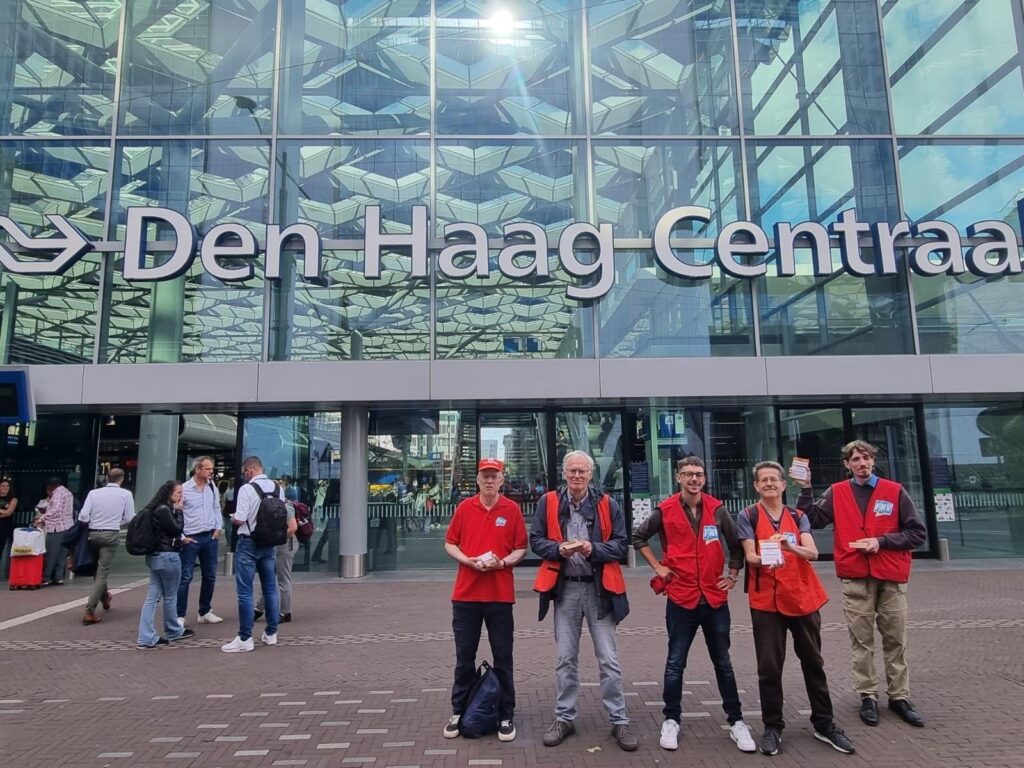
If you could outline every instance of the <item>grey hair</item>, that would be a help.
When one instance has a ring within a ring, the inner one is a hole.
[[[263,465],[261,459],[257,456],[249,456],[244,459],[241,466],[243,471],[247,469],[254,469],[263,470]]]
[[[193,473],[203,462],[209,461],[213,466],[215,463],[212,457],[204,455],[205,456],[200,456],[194,459],[192,465],[192,469]]]
[[[775,470],[778,474],[781,481],[785,482],[786,473],[782,465],[774,461],[761,461],[756,464],[753,469],[753,474],[755,482],[760,481],[759,474],[761,470]]]
[[[574,450],[569,452],[564,456],[562,466],[562,472],[564,477],[566,471],[567,465],[570,459],[581,457],[586,459],[588,463],[590,472],[593,473],[595,466],[594,460],[587,452],[580,450]]]

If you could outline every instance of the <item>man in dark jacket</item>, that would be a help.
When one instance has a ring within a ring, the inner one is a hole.
[[[563,475],[567,485],[558,491],[544,494],[539,499],[530,534],[530,549],[543,560],[534,589],[540,593],[540,619],[544,618],[550,603],[554,602],[555,635],[557,648],[555,720],[543,737],[545,746],[557,746],[575,731],[576,704],[579,685],[578,660],[582,621],[586,619],[600,670],[602,699],[612,725],[612,735],[621,749],[632,752],[638,748],[638,738],[629,731],[617,645],[615,627],[628,613],[628,603],[619,562],[628,552],[624,517],[616,501],[590,487],[594,469],[594,460],[583,451],[571,451],[563,458]]]

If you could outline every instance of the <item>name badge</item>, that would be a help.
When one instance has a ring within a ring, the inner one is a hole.
[[[797,535],[791,532],[784,532],[785,538],[789,541],[791,545],[796,546],[798,542],[797,541]]]
[[[495,523],[496,527],[503,527],[507,524],[507,520],[503,517],[500,516],[495,519]]]
[[[876,516],[889,516],[893,514],[894,506],[892,502],[881,500],[875,502],[873,511]]]
[[[705,525],[703,528],[703,541],[706,543],[719,540],[719,533],[717,525]]]

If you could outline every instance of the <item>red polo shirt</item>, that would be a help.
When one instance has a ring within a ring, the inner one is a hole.
[[[514,550],[527,548],[527,533],[519,505],[504,496],[499,496],[496,505],[489,510],[482,505],[478,495],[462,501],[457,507],[447,531],[446,542],[458,546],[465,555],[472,558],[490,551],[500,559],[504,559]],[[481,572],[459,563],[452,595],[452,601],[515,603],[513,572],[511,568]]]

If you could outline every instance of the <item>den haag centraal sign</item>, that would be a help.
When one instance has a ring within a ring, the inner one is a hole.
[[[1016,230],[1003,220],[985,220],[967,226],[968,248],[955,225],[940,220],[863,223],[852,208],[844,211],[827,227],[819,222],[776,223],[770,240],[764,229],[749,221],[737,221],[723,225],[714,240],[672,236],[685,225],[701,226],[712,221],[713,213],[708,207],[689,205],[671,209],[658,220],[652,238],[630,243],[630,248],[651,249],[660,266],[671,275],[694,280],[710,279],[716,267],[734,277],[795,276],[797,251],[809,252],[815,276],[834,274],[832,251],[835,247],[841,255],[841,270],[853,276],[894,275],[901,269],[897,252],[902,252],[911,271],[926,276],[972,273],[989,278],[1022,272]],[[174,280],[190,269],[197,255],[208,274],[227,283],[250,280],[261,249],[253,232],[239,222],[214,225],[201,239],[186,216],[166,208],[134,207],[127,209],[122,277],[132,282]],[[579,280],[566,286],[567,296],[579,300],[593,300],[605,295],[613,286],[615,230],[612,224],[569,223],[561,232],[556,245],[549,242],[545,229],[536,223],[516,222],[505,225],[496,268],[511,280],[549,275],[549,253],[556,250],[562,270]],[[21,249],[0,246],[2,267],[13,274],[60,275],[96,246],[62,215],[46,216],[60,234],[49,238],[30,237],[10,218],[0,216],[0,226]],[[428,276],[429,230],[427,206],[413,206],[409,233],[381,232],[381,207],[370,205],[364,210],[363,273],[368,280],[381,277],[381,252],[402,248],[411,254],[409,276]],[[482,226],[472,223],[452,223],[444,226],[444,242],[437,247],[437,270],[452,280],[489,275],[495,267],[488,255],[493,246]],[[302,275],[311,280],[321,276],[324,239],[312,225],[267,225],[263,247],[265,279],[280,280],[284,250],[302,262]],[[154,228],[174,240],[162,245],[158,259],[147,248],[147,232]],[[714,255],[710,261],[693,260],[693,251],[711,247]],[[1016,211],[1024,226],[1024,200]],[[871,244],[864,254],[861,242]]]

